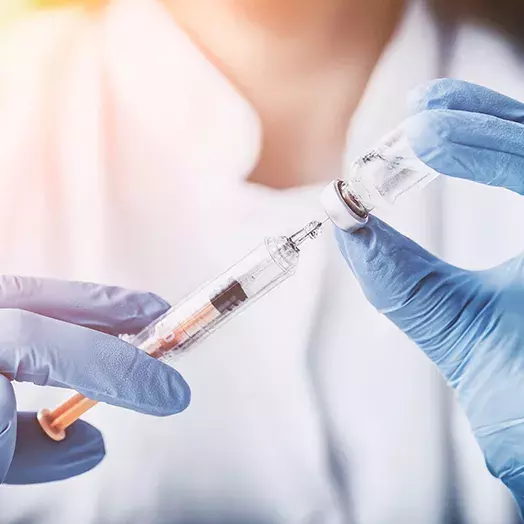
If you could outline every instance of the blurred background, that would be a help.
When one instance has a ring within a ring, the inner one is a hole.
[[[100,282],[153,291],[172,303],[216,275],[269,235],[290,233],[322,215],[317,196],[327,181],[343,176],[352,160],[408,115],[407,94],[420,83],[443,76],[465,79],[522,99],[523,65],[515,40],[506,38],[522,11],[516,2],[361,0],[1,0],[0,11],[0,272]],[[514,504],[505,488],[490,475],[457,400],[431,363],[400,333],[368,305],[327,231],[303,255],[297,276],[227,326],[176,365],[192,387],[192,406],[179,416],[159,420],[103,404],[85,416],[103,432],[108,455],[101,465],[80,477],[45,485],[1,487],[1,522],[14,523],[347,524],[512,524],[518,522]],[[473,269],[487,268],[508,258],[519,249],[505,226],[508,216],[516,223],[524,218],[523,204],[509,192],[441,179],[409,201],[379,215],[450,263]],[[36,410],[60,403],[69,393],[22,384],[16,391],[20,410]],[[505,212],[486,214],[487,207]]]

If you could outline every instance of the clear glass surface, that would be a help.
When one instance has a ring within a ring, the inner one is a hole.
[[[348,175],[345,179],[351,192],[364,206],[369,212],[376,207],[386,207],[394,205],[398,200],[414,190],[424,187],[437,177],[438,173],[418,159],[411,147],[404,130],[404,126],[401,125],[380,141],[378,145],[356,160],[350,167]]]

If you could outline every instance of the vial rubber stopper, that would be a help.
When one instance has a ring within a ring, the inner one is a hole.
[[[369,215],[367,210],[351,192],[347,183],[342,180],[333,180],[321,193],[320,200],[325,212],[329,218],[338,228],[348,232],[356,231],[366,224]]]

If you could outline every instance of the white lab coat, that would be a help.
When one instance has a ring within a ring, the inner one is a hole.
[[[101,404],[84,417],[103,431],[108,455],[96,470],[68,481],[29,487],[4,486],[0,490],[0,522],[12,523],[332,524],[432,523],[508,524],[514,521],[513,504],[505,489],[489,476],[463,416],[436,370],[415,347],[367,304],[328,232],[303,252],[299,274],[177,363],[193,390],[192,407],[179,416],[159,420]],[[37,15],[14,27],[0,56],[0,271],[102,282],[151,290],[174,302],[229,265],[266,235],[289,233],[319,215],[317,187],[277,191],[244,182],[259,154],[262,134],[256,114],[153,0],[115,0],[104,14],[91,20],[71,10]],[[447,181],[436,185],[383,216],[421,243],[457,264],[482,268],[519,251],[504,217],[521,224],[524,204],[501,191]],[[423,7],[415,5],[378,67],[349,132],[347,157],[352,158],[405,116],[403,105],[408,90],[418,83],[441,74],[438,36]],[[463,28],[449,63],[449,73],[519,96],[520,72],[504,47],[489,35]],[[62,390],[21,385],[17,390],[20,410],[54,406],[69,395]],[[492,214],[497,204],[505,213]]]

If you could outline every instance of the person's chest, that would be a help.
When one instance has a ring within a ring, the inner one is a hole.
[[[262,137],[259,158],[249,174],[249,180],[274,188],[287,188],[310,184],[327,183],[331,178],[342,176],[341,161],[349,121],[357,106],[386,39],[381,37],[385,24],[391,30],[396,20],[388,11],[376,19],[376,27],[366,35],[363,30],[355,37],[355,26],[369,23],[368,19],[357,22],[351,2],[332,0],[281,3],[268,0],[261,2],[240,2],[196,0],[190,3],[173,0],[164,0],[165,12],[191,39],[212,64],[232,83],[255,110],[261,123]]]

